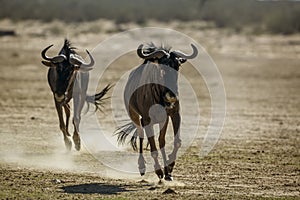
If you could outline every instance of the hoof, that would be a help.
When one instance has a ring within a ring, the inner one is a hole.
[[[158,183],[158,185],[163,185],[164,184],[162,180],[160,179]]]
[[[146,169],[147,168],[139,168],[140,175],[143,176],[145,175]]]
[[[138,165],[139,171],[141,175],[141,176],[145,175],[146,169],[145,161],[143,156],[140,156],[138,160]]]
[[[67,137],[65,137],[64,140],[66,148],[66,149],[70,151],[72,147],[72,143],[70,139]]]
[[[168,174],[169,175],[165,175],[164,179],[167,181],[173,181],[173,179],[172,175]]]
[[[81,147],[80,141],[79,143],[75,144],[75,149],[78,151],[80,151]]]
[[[168,172],[171,173],[172,173],[173,169],[175,165],[175,162],[173,162],[169,164],[168,167]]]
[[[160,180],[161,179],[162,179],[164,175],[162,170],[160,169],[156,170],[155,172]]]
[[[68,131],[67,129],[66,131],[66,135],[70,137],[71,136],[69,132]]]
[[[73,136],[73,140],[75,145],[75,148],[78,152],[81,148],[81,144],[80,137],[79,136],[74,134]]]
[[[161,179],[162,179],[164,175],[163,171],[162,170],[160,165],[159,164],[155,164],[154,166],[155,172],[160,180]]]

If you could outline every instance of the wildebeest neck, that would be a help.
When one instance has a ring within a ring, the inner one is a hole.
[[[74,80],[72,77],[74,72],[75,74],[76,72],[70,68],[66,68],[68,69],[64,69],[58,73],[58,76],[56,82],[57,87],[56,89],[56,93],[60,95],[65,94],[69,88],[68,88],[70,84],[73,84]]]
[[[125,104],[128,105],[130,104],[139,114],[143,116],[147,116],[150,108],[155,104],[159,104],[164,107],[168,108],[171,104],[174,105],[174,102],[170,102],[168,101],[178,100],[178,89],[177,82],[178,72],[165,65],[161,65],[153,62],[149,62],[146,64],[144,64],[133,70],[129,77],[125,90],[124,96]],[[165,98],[168,92],[169,98]]]

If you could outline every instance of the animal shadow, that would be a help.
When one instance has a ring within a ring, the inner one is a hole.
[[[64,192],[69,193],[76,194],[74,193],[85,194],[105,194],[110,195],[117,194],[123,192],[130,191],[125,188],[126,187],[121,186],[111,185],[100,183],[92,183],[88,184],[84,184],[65,186],[61,187],[61,190],[62,188]]]

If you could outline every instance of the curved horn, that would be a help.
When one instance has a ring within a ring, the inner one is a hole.
[[[77,65],[82,66],[86,68],[91,68],[94,64],[95,63],[94,59],[91,54],[90,54],[88,50],[86,50],[87,53],[90,59],[90,63],[84,63],[84,62],[81,57],[75,54],[71,54],[70,57],[70,63],[74,65]]]
[[[190,55],[188,55],[179,51],[173,51],[173,53],[174,53],[179,57],[187,59],[191,59],[195,58],[198,54],[198,51],[196,46],[192,44],[191,44],[193,51],[194,52]]]
[[[139,45],[139,46],[137,50],[137,55],[142,58],[145,59],[156,58],[160,58],[166,55],[168,55],[168,53],[166,51],[162,50],[157,50],[149,54],[145,54],[142,49],[143,48],[143,44]]]
[[[41,53],[42,58],[49,61],[52,61],[53,58],[48,57],[47,58],[46,53],[48,50],[49,49],[53,46],[53,45],[54,44],[50,45],[44,49]]]
[[[44,49],[41,53],[42,58],[49,61],[56,63],[61,62],[67,59],[65,55],[61,54],[62,55],[55,56],[51,58],[51,57],[46,56],[46,51],[47,53],[48,49],[50,49],[53,45],[54,44],[50,45]]]
[[[87,53],[90,59],[90,63],[88,64],[84,63],[80,64],[85,67],[92,67],[94,64],[95,63],[94,59],[88,50],[86,50]]]

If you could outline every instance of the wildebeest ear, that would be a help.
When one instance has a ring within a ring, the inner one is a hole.
[[[51,67],[52,65],[50,61],[42,61],[42,65],[43,64],[48,67]]]

